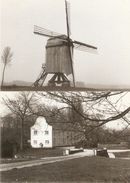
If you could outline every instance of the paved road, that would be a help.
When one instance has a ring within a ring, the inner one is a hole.
[[[26,167],[38,166],[39,165],[52,163],[57,162],[69,160],[78,158],[87,156],[89,155],[85,152],[80,152],[82,153],[79,153],[71,155],[66,156],[52,157],[42,158],[38,160],[34,160],[28,161],[18,162],[5,164],[1,164],[0,167],[0,171],[6,171],[16,168],[18,169]]]

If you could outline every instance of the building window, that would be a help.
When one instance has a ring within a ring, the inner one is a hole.
[[[34,130],[34,135],[37,135],[37,130]]]
[[[34,140],[33,143],[36,144],[37,144],[37,140]]]
[[[49,140],[45,140],[45,144],[49,144]]]
[[[49,131],[45,131],[45,135],[48,135],[49,133]]]

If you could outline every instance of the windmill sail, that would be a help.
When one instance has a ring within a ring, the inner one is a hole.
[[[65,4],[66,16],[66,21],[67,29],[68,43],[68,51],[70,59],[70,64],[71,68],[72,72],[71,70],[73,78],[73,83],[75,87],[75,79],[73,66],[73,62],[72,58],[73,48],[72,43],[70,39],[70,19],[69,21],[70,18],[69,17],[70,13],[69,15],[70,9],[69,11],[70,7],[69,4],[67,0],[65,0]]]
[[[77,41],[73,41],[74,48],[80,50],[81,51],[85,51],[93,53],[97,53],[97,47],[84,43]]]
[[[54,37],[59,36],[62,34],[52,31],[51,31],[47,29],[34,25],[34,33],[40,35],[48,37]]]
[[[70,3],[66,0],[65,0],[65,4],[66,16],[67,32],[68,37],[70,37],[71,33],[71,28],[70,15]]]

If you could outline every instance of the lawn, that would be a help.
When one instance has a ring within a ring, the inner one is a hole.
[[[7,164],[7,163],[23,162],[23,161],[31,161],[31,160],[34,160],[34,158],[22,158],[20,159],[20,158],[19,159],[12,158],[12,159],[7,159],[6,157],[5,159],[2,159],[0,161],[1,164]],[[36,158],[35,159],[36,159]]]
[[[31,167],[27,168],[17,169],[9,170],[11,171],[2,172],[1,176],[2,178],[2,182],[66,182],[101,182],[115,182],[119,183],[120,182],[122,183],[129,182],[130,178],[130,160],[115,159],[111,159],[102,157],[85,157],[81,158],[60,162],[57,162],[50,164]]]
[[[126,152],[116,152],[114,153],[116,157],[119,157],[130,158],[130,151]]]

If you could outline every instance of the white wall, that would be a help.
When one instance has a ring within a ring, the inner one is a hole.
[[[34,148],[51,148],[52,146],[52,126],[48,125],[45,119],[46,118],[40,117],[39,118],[37,118],[36,122],[31,128],[31,146]],[[40,118],[40,121],[39,119]]]

